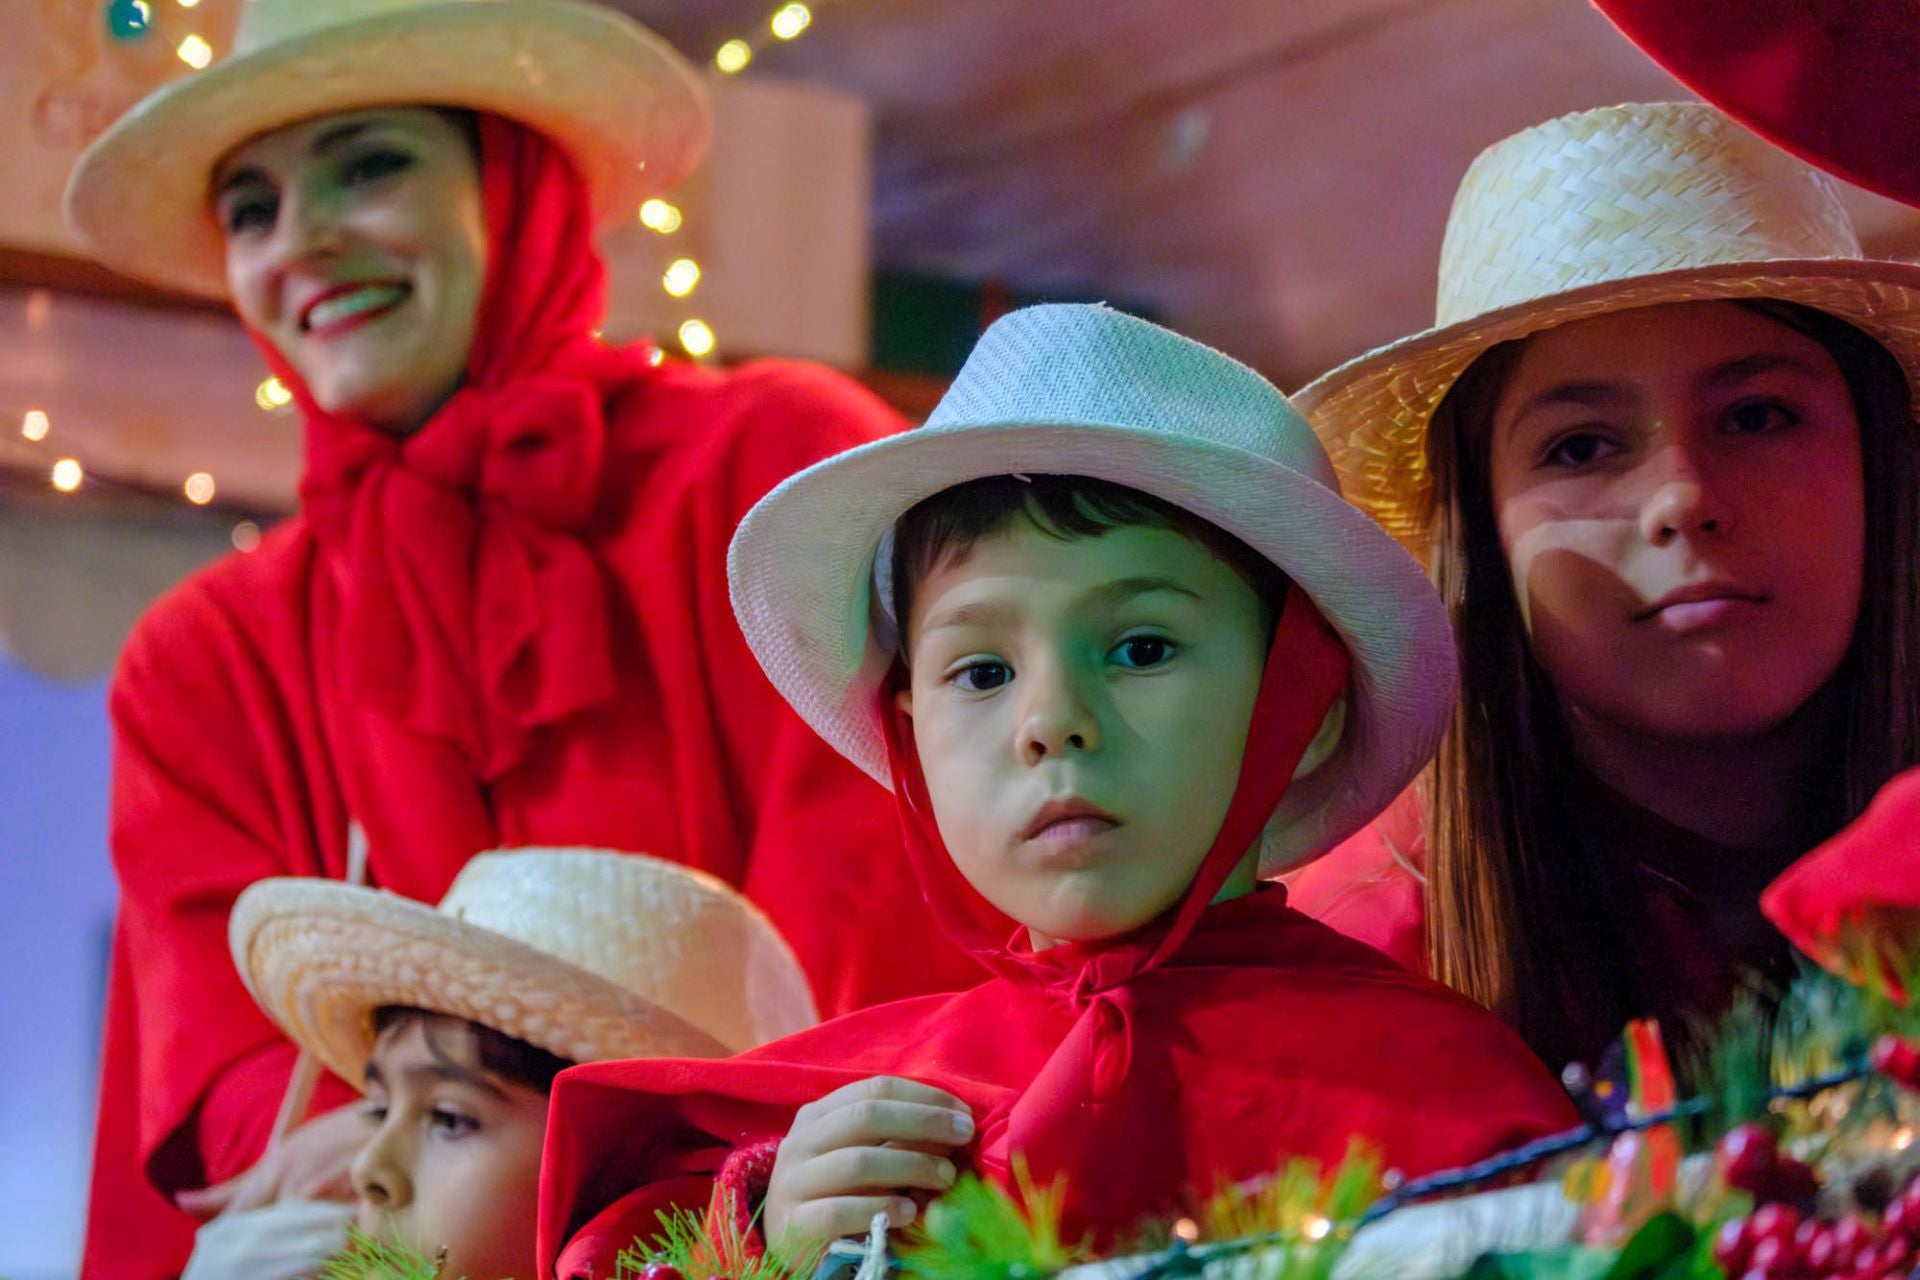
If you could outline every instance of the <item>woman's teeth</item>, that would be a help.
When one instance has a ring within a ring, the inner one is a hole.
[[[375,285],[358,288],[348,292],[334,295],[314,305],[308,313],[306,325],[309,330],[321,329],[345,319],[392,306],[404,298],[407,291],[403,285]]]

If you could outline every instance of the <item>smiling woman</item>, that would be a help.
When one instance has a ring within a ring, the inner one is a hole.
[[[186,1256],[196,1217],[298,1196],[348,1197],[347,1166],[365,1135],[338,1082],[323,1083],[314,1119],[269,1145],[295,1049],[250,1004],[223,945],[229,906],[262,876],[343,876],[350,819],[367,832],[371,883],[417,900],[436,901],[475,850],[551,842],[647,852],[717,874],[758,900],[792,941],[827,1012],[963,983],[971,966],[934,937],[883,792],[840,761],[786,709],[754,665],[732,622],[723,573],[727,540],[743,511],[793,469],[901,426],[874,398],[827,370],[777,361],[714,373],[599,341],[608,285],[593,234],[688,173],[708,133],[705,91],[681,57],[612,7],[573,0],[247,0],[234,56],[141,102],[84,155],[68,186],[68,219],[109,265],[176,288],[228,296],[305,421],[302,509],[253,549],[192,578],[148,615],[128,644],[112,699],[117,734],[113,850],[120,886],[86,1274],[100,1277],[171,1274]],[[844,903],[858,900],[897,923],[883,932],[842,928]]]
[[[1759,891],[1799,855],[1861,811],[1879,786],[1920,756],[1920,436],[1912,410],[1920,269],[1862,260],[1832,183],[1696,104],[1582,112],[1491,147],[1464,180],[1449,228],[1438,328],[1341,367],[1302,392],[1318,429],[1347,467],[1350,490],[1409,541],[1424,545],[1462,642],[1463,700],[1426,788],[1424,824],[1412,801],[1297,881],[1301,908],[1421,966],[1507,1016],[1549,1062],[1592,1061],[1630,1017],[1659,1016],[1670,1037],[1722,1006],[1747,972],[1778,979],[1791,971],[1788,946],[1759,913]],[[1526,192],[1528,236],[1515,237],[1517,192]]]

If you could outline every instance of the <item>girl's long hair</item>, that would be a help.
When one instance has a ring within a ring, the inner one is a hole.
[[[1545,1060],[1558,1065],[1580,1052],[1576,1027],[1597,1017],[1614,1026],[1645,1012],[1625,957],[1636,940],[1616,936],[1614,868],[1587,864],[1575,835],[1581,817],[1567,805],[1565,780],[1576,765],[1554,690],[1530,652],[1496,523],[1490,485],[1491,422],[1495,404],[1522,350],[1518,340],[1491,349],[1463,374],[1436,412],[1429,436],[1434,580],[1451,613],[1461,649],[1463,696],[1428,779],[1429,953],[1434,976],[1504,1016]],[[1852,819],[1891,775],[1920,761],[1920,444],[1907,379],[1887,350],[1850,324],[1811,308],[1772,299],[1737,303],[1822,343],[1846,377],[1860,427],[1866,513],[1866,543],[1860,614],[1851,646],[1834,678],[1845,733],[1829,757],[1839,766],[1841,818]]]

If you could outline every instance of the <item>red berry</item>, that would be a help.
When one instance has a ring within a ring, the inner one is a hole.
[[[669,1263],[661,1261],[655,1261],[645,1264],[640,1273],[640,1280],[685,1280],[678,1268]]]
[[[1819,1190],[1818,1178],[1809,1165],[1797,1159],[1783,1157],[1778,1159],[1769,1177],[1763,1198],[1793,1203],[1799,1203],[1812,1199]]]
[[[1862,1246],[1871,1242],[1871,1234],[1857,1217],[1849,1216],[1841,1219],[1834,1225],[1832,1234],[1838,1260],[1844,1263],[1851,1259]]]
[[[1807,1270],[1818,1276],[1824,1276],[1838,1269],[1838,1264],[1842,1256],[1835,1244],[1831,1229],[1824,1229],[1814,1235],[1806,1244],[1802,1253],[1802,1261]]]
[[[1772,1275],[1777,1275],[1791,1268],[1796,1259],[1791,1240],[1770,1236],[1758,1240],[1753,1247],[1748,1263],[1749,1268]]]
[[[1920,1046],[1909,1040],[1887,1034],[1874,1043],[1868,1058],[1874,1068],[1890,1079],[1908,1089],[1920,1089]]]
[[[1790,1244],[1801,1220],[1799,1213],[1792,1206],[1782,1203],[1770,1203],[1760,1207],[1752,1216],[1750,1231],[1756,1247],[1761,1240],[1776,1239],[1783,1245]]]
[[[1758,1196],[1763,1194],[1769,1177],[1778,1159],[1777,1142],[1771,1133],[1757,1124],[1743,1124],[1729,1131],[1720,1141],[1718,1151],[1724,1179],[1729,1186]]]
[[[1753,1240],[1749,1232],[1749,1219],[1737,1218],[1723,1222],[1716,1235],[1713,1253],[1715,1261],[1730,1276],[1745,1270],[1753,1250]]]
[[[1858,1248],[1852,1259],[1852,1275],[1857,1276],[1876,1276],[1882,1273],[1881,1261],[1882,1256],[1878,1248],[1870,1243]]]

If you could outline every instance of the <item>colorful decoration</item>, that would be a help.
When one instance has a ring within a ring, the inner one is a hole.
[[[105,15],[109,34],[115,41],[128,42],[140,40],[148,34],[151,26],[152,12],[148,0],[110,0]]]

